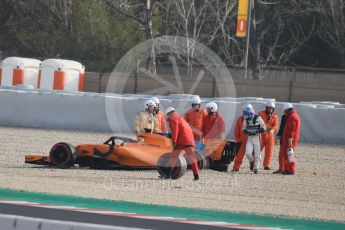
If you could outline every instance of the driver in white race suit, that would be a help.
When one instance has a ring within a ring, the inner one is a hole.
[[[243,118],[244,116],[243,125],[243,133],[249,136],[246,145],[246,155],[249,160],[250,164],[250,170],[255,172],[253,173],[257,174],[258,173],[258,169],[261,161],[260,140],[260,133],[265,132],[266,128],[265,124],[261,117],[255,114],[253,107],[251,104],[247,104],[243,112]],[[254,154],[253,152],[254,149]]]

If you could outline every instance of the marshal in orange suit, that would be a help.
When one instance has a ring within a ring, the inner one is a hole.
[[[207,112],[205,109],[201,108],[201,100],[199,96],[194,96],[191,101],[192,106],[193,107],[186,111],[186,112],[184,116],[185,119],[189,124],[193,131],[194,139],[196,141],[203,141],[202,134],[202,129],[205,118],[207,116]]]
[[[271,168],[271,163],[274,144],[274,132],[278,130],[278,117],[275,113],[274,115],[275,103],[272,101],[270,101],[266,103],[266,110],[264,111],[259,112],[259,115],[263,120],[266,126],[266,132],[262,133],[261,136],[261,152],[265,147],[265,154],[263,164],[265,170],[270,170]]]
[[[241,146],[235,158],[235,159],[232,171],[235,172],[239,171],[240,168],[244,157],[246,148],[246,144],[248,136],[247,135],[243,133],[242,129],[243,125],[243,121],[244,119],[242,115],[238,117],[236,123],[234,130],[234,135],[236,144],[237,143],[241,143]]]

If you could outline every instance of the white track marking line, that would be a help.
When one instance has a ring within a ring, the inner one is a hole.
[[[137,216],[134,218],[146,219],[161,220],[174,220],[177,218],[172,217],[156,216]]]
[[[0,200],[0,203],[14,204],[23,205],[28,205],[30,204],[35,205],[39,205],[40,203],[29,202],[25,201],[12,201],[4,200]]]

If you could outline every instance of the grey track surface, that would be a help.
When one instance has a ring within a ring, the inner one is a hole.
[[[75,211],[46,208],[34,207],[18,205],[8,204],[0,204],[0,214],[15,215],[29,217],[46,219],[64,221],[69,221],[95,224],[115,226],[160,230],[174,230],[178,229],[191,230],[195,230],[224,229],[226,228],[212,226],[200,225],[184,223],[178,223],[165,221],[153,220],[140,219],[131,217],[124,217],[105,215],[99,214],[87,213]],[[230,227],[225,229],[231,229]]]

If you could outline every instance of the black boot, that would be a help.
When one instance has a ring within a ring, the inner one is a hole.
[[[250,170],[253,171],[254,169],[254,160],[251,164],[250,162]]]
[[[195,181],[199,180],[199,175],[197,174],[193,174],[194,178],[193,180]]]

